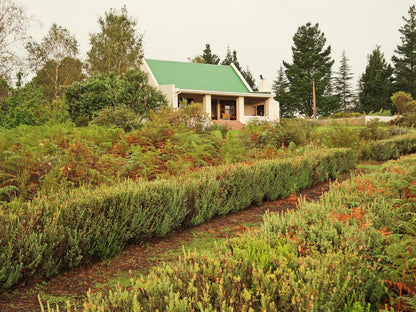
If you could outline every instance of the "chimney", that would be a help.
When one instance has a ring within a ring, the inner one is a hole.
[[[270,92],[267,80],[261,75],[260,74],[259,90],[259,92]]]

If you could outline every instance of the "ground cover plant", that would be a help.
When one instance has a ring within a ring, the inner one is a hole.
[[[329,192],[325,194],[319,202],[308,203],[301,201],[297,210],[281,214],[267,214],[261,229],[222,244],[212,253],[184,252],[177,262],[163,265],[152,270],[148,275],[134,279],[128,288],[116,286],[106,293],[89,294],[83,311],[261,311],[414,311],[416,307],[415,296],[416,292],[415,239],[416,230],[415,207],[416,156],[412,155],[387,164],[375,173],[357,176],[341,184],[334,184]]]
[[[265,199],[273,200],[308,187],[317,182],[336,177],[339,173],[352,168],[356,162],[351,150],[312,150],[303,156],[284,159],[258,161],[251,164],[237,164],[230,166],[223,166],[198,172],[189,177],[145,182],[126,181],[94,188],[88,187],[81,187],[70,192],[60,191],[39,197],[35,201],[27,202],[14,201],[0,210],[0,288],[7,289],[20,281],[29,280],[36,276],[50,277],[60,271],[116,254],[129,242],[143,241],[152,237],[160,237],[179,227],[199,224],[213,217],[244,209]]]
[[[89,127],[75,127],[71,122],[38,126],[21,126],[10,129],[0,128],[0,202],[6,204],[14,200],[26,201],[31,200],[39,194],[53,193],[56,189],[72,189],[84,185],[95,186],[114,183],[127,179],[138,180],[152,180],[187,174],[208,167],[239,162],[248,162],[258,159],[271,159],[300,155],[311,146],[352,148],[360,159],[389,159],[412,151],[410,142],[407,147],[381,142],[409,131],[402,128],[394,127],[388,128],[380,123],[372,123],[365,127],[352,127],[334,124],[329,127],[315,128],[308,120],[294,119],[282,119],[280,123],[262,122],[253,122],[240,131],[231,131],[217,126],[207,126],[205,117],[197,104],[175,111],[167,108],[154,112],[150,112],[150,121],[140,124],[128,107],[122,107],[105,109],[93,119]],[[381,148],[383,155],[378,152],[380,144],[391,147],[387,152],[385,147]],[[373,145],[372,141],[381,141]]]

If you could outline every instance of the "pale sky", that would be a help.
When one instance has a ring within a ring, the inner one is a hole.
[[[332,50],[331,56],[336,62],[332,70],[337,72],[342,52],[344,49],[356,80],[363,73],[367,64],[367,57],[379,44],[386,58],[390,62],[395,49],[400,42],[399,28],[404,25],[403,16],[408,17],[408,10],[416,1],[404,0],[235,0],[213,0],[209,1],[189,0],[126,0],[122,1],[106,0],[13,0],[26,6],[27,13],[38,21],[31,26],[30,34],[38,43],[46,35],[51,25],[55,23],[68,29],[78,40],[81,59],[85,59],[89,47],[89,34],[99,32],[98,18],[111,8],[119,10],[122,6],[126,5],[129,15],[137,19],[137,30],[144,35],[144,50],[146,58],[179,61],[186,61],[188,57],[193,57],[202,53],[206,43],[210,43],[213,51],[223,60],[228,46],[237,52],[238,60],[243,67],[249,66],[251,72],[258,83],[260,73],[266,78],[270,85],[277,76],[277,72],[283,61],[292,62],[293,36],[299,27],[309,22],[318,24]]]

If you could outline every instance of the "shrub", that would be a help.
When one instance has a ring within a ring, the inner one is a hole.
[[[320,181],[328,177],[334,177],[342,170],[349,170],[354,165],[354,157],[349,150],[335,150],[333,151],[316,151],[299,158],[279,160],[260,161],[249,165],[239,164],[204,170],[189,177],[151,182],[137,181],[127,181],[93,188],[84,186],[69,192],[62,190],[40,197],[35,201],[23,203],[15,201],[0,210],[0,256],[0,284],[1,289],[7,288],[22,280],[28,280],[38,275],[49,276],[80,264],[111,256],[120,251],[129,241],[142,241],[153,237],[164,236],[169,232],[180,227],[198,224],[214,216],[244,209],[267,198],[271,199],[286,196],[290,193],[309,186],[315,181]]]
[[[379,160],[398,159],[401,155],[405,155],[416,152],[416,134],[412,133],[411,134],[403,135],[399,136],[389,139],[370,142],[370,158],[374,160]]]
[[[414,101],[411,94],[401,91],[394,93],[391,98],[392,101],[395,106],[398,113],[401,114],[414,111],[416,110],[416,101]]]
[[[260,311],[378,311],[383,303],[384,311],[413,311],[416,307],[414,300],[416,265],[416,253],[414,200],[416,193],[414,186],[416,172],[415,159],[413,155],[396,162],[389,162],[374,174],[357,176],[341,184],[334,184],[319,202],[300,202],[298,209],[284,214],[271,214],[266,216],[261,230],[223,243],[215,251],[203,254],[186,252],[176,263],[166,264],[152,269],[148,275],[132,280],[128,288],[116,287],[106,294],[89,294],[84,311],[116,310],[149,310]]]
[[[108,107],[104,108],[98,112],[96,116],[91,120],[91,124],[96,125],[108,127],[114,127],[121,128],[127,132],[140,128],[140,124],[138,116],[133,110],[125,105],[120,105],[116,107]]]
[[[112,74],[101,74],[90,77],[81,82],[76,82],[65,90],[65,96],[68,103],[70,118],[75,122],[81,119],[85,119],[89,120],[102,109],[106,107],[115,107],[123,104],[129,107],[135,112],[144,116],[147,116],[151,109],[166,105],[166,100],[163,94],[147,84],[147,77],[144,73],[137,69],[133,69],[119,77]]]

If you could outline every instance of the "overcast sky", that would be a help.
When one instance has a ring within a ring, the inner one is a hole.
[[[298,27],[307,23],[318,23],[332,49],[332,57],[336,62],[332,70],[338,70],[341,54],[344,49],[356,79],[364,72],[368,56],[378,44],[389,62],[400,40],[399,28],[404,25],[403,16],[408,17],[408,10],[416,1],[402,0],[242,0],[213,0],[209,1],[189,0],[126,0],[122,1],[106,0],[14,0],[25,6],[28,14],[37,20],[30,29],[30,35],[38,42],[45,36],[51,25],[55,23],[68,29],[78,40],[81,59],[85,59],[86,53],[89,49],[89,34],[99,32],[98,18],[111,8],[119,10],[125,4],[129,15],[137,19],[139,32],[144,34],[144,50],[146,58],[183,61],[202,53],[206,43],[210,43],[213,51],[223,60],[228,46],[237,51],[238,59],[243,67],[249,66],[250,70],[258,83],[260,73],[271,83],[276,77],[283,60],[292,62],[292,39]]]

